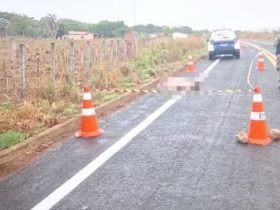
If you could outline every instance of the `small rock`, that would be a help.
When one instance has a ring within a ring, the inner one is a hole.
[[[241,143],[245,143],[244,144],[248,143],[248,138],[247,134],[243,131],[242,131],[240,132],[236,135],[236,137],[237,141]]]
[[[271,129],[270,132],[270,138],[275,141],[280,140],[280,130],[278,129]]]

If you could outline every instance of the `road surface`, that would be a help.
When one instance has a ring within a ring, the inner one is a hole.
[[[202,72],[212,65],[211,70],[203,85],[203,90],[223,90],[221,94],[197,96],[187,96],[180,99],[171,99],[161,94],[150,94],[140,97],[137,101],[101,120],[101,127],[105,130],[105,134],[97,139],[85,140],[70,139],[63,145],[50,151],[37,161],[17,174],[0,183],[0,210],[54,209],[58,210],[67,209],[107,209],[236,209],[240,210],[257,209],[280,209],[280,155],[280,142],[276,142],[264,147],[253,145],[242,145],[237,143],[235,139],[236,133],[242,130],[246,131],[251,111],[252,93],[239,93],[237,89],[246,90],[250,88],[247,81],[249,69],[258,51],[248,46],[241,50],[241,59],[223,58],[216,61],[210,61],[206,58],[196,65],[196,75]],[[263,72],[255,70],[254,65],[249,79],[250,83],[261,86],[267,120],[270,128],[280,128],[280,118],[279,109],[280,105],[277,73],[271,63],[266,59],[267,70]],[[274,50],[271,46],[265,43],[258,43],[269,50]],[[119,142],[125,142],[121,147]]]

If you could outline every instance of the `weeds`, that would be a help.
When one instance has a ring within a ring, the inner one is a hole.
[[[78,113],[80,112],[78,111],[80,111],[78,107],[74,105],[70,105],[70,106],[64,108],[63,110],[63,114],[67,116],[72,116]]]
[[[113,100],[118,97],[118,95],[114,93],[110,94],[107,94],[103,96],[101,101],[104,102],[112,101]]]
[[[131,78],[126,77],[122,80],[121,85],[121,87],[127,89],[133,88],[135,85],[130,79]]]
[[[243,33],[239,34],[239,38],[244,39],[261,40],[266,40],[273,41],[275,39],[276,35],[274,33],[264,32],[241,32]]]
[[[12,131],[8,131],[1,134],[0,135],[0,149],[5,149],[10,147],[20,142],[21,142],[26,139],[27,135],[23,133],[19,132]]]

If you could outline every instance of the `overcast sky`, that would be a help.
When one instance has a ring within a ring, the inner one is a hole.
[[[24,14],[34,17],[38,19],[50,13],[56,14],[58,18],[69,18],[87,22],[96,23],[102,20],[107,20],[116,21],[123,20],[126,24],[130,26],[134,24],[134,13],[135,15],[135,24],[146,24],[150,23],[158,25],[165,25],[172,26],[187,25],[195,29],[205,29],[228,28],[248,30],[276,29],[280,28],[280,0],[267,0],[263,1],[259,0],[0,0],[0,11],[12,12]],[[135,11],[134,8],[134,1],[135,3]]]

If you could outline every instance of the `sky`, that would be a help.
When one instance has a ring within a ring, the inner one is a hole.
[[[280,29],[280,0],[268,0],[262,1],[258,0],[0,0],[0,11],[5,12],[13,12],[27,15],[38,19],[49,14],[56,14],[58,18],[69,18],[85,22],[96,23],[102,20],[120,21],[124,21],[127,25],[131,26],[135,24],[153,24],[161,26],[165,25],[170,26],[175,26],[186,25],[191,27],[196,30],[205,29],[213,30],[220,28],[231,28],[237,30],[251,30]]]

